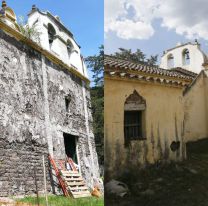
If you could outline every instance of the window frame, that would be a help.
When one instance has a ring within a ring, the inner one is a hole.
[[[48,23],[48,37],[49,47],[51,48],[52,45],[55,39],[56,33],[56,31],[54,27],[51,23]]]
[[[65,95],[65,109],[66,113],[69,113],[70,111],[70,107],[72,99],[71,95],[69,93],[66,97]]]
[[[125,147],[128,147],[131,141],[137,141],[146,140],[145,132],[146,118],[145,120],[146,112],[146,101],[138,94],[136,90],[134,90],[134,92],[126,99],[124,107],[124,119],[123,123],[124,133],[124,143]],[[127,122],[128,122],[127,118],[131,118],[127,115],[134,117],[135,123],[131,122],[131,120],[130,120],[128,125]],[[134,130],[135,134],[134,133],[132,137],[129,136],[131,135],[130,133]],[[128,127],[130,131],[128,135],[127,132],[127,131]],[[135,133],[135,126],[137,131]],[[138,120],[137,118],[138,116]]]
[[[169,55],[168,53],[167,60],[167,65],[168,69],[174,68],[175,64],[175,60],[173,55],[171,52]]]
[[[67,40],[67,46],[66,44],[68,56],[70,58],[71,55],[74,49],[74,47],[71,41],[69,40]],[[69,48],[70,48],[70,49],[69,50]]]
[[[124,127],[125,139],[134,140],[141,140],[143,139],[142,134],[143,134],[142,121],[142,112],[141,110],[138,110],[134,111],[124,111]],[[135,121],[132,121],[133,120]]]
[[[182,53],[182,62],[184,66],[189,65],[190,65],[190,52],[187,48],[183,50]]]

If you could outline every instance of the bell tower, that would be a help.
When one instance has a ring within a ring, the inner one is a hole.
[[[8,8],[7,4],[5,0],[3,1],[2,2],[2,7],[0,11],[0,20],[7,24],[9,26],[19,31],[19,27],[17,23],[17,19],[15,14],[13,10],[9,7]]]
[[[200,45],[196,39],[194,43],[190,42],[183,44],[177,44],[176,47],[166,50],[163,55],[161,59],[161,62],[160,67],[166,69],[179,68],[177,67],[182,68],[193,72],[198,73],[203,69],[203,64],[207,61],[207,57],[203,51],[201,50]]]

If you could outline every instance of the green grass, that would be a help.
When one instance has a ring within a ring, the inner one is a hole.
[[[63,196],[57,196],[53,195],[48,197],[49,202],[49,206],[104,206],[104,202],[103,198],[96,198],[92,197],[88,198],[78,198],[80,199],[67,198]],[[26,197],[22,199],[17,200],[19,201],[18,202],[34,204],[35,205],[37,204],[37,200],[36,197]],[[46,205],[44,197],[40,197],[40,205],[42,206]]]

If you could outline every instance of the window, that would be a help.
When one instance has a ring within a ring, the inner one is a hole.
[[[189,51],[190,50],[186,49],[182,52],[183,64],[184,65],[189,65],[190,63],[190,56]]]
[[[133,140],[142,139],[142,111],[125,111],[124,114],[124,127],[125,139],[128,140]]]
[[[65,104],[66,112],[69,112],[69,103],[70,103],[68,98],[65,98]]]
[[[172,54],[169,54],[167,58],[167,67],[169,68],[173,68],[174,66],[174,58]]]
[[[55,38],[56,32],[53,26],[49,23],[48,26],[48,30],[49,44],[51,48],[53,42]]]
[[[69,112],[69,108],[71,100],[71,95],[69,95],[65,97],[65,106],[66,112]]]
[[[67,43],[67,50],[69,58],[70,58],[71,54],[73,50],[73,46],[71,42],[68,40]]]
[[[145,124],[145,118],[144,118],[146,106],[146,101],[138,94],[136,90],[134,90],[134,92],[126,99],[124,107],[124,136],[125,146],[128,146],[131,141],[134,140],[144,140],[145,138],[144,128]]]

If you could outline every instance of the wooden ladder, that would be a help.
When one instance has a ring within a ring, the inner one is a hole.
[[[72,171],[62,170],[61,172],[66,185],[68,189],[72,195],[72,197],[76,198],[85,197],[90,197],[91,195],[91,194],[88,189],[88,188],[85,183],[84,180],[81,175],[78,171]]]
[[[71,158],[67,157],[67,163],[69,164],[72,169],[72,171],[77,171],[76,166],[74,164],[73,160]]]
[[[68,191],[64,181],[61,175],[61,173],[56,164],[55,160],[49,155],[49,159],[50,163],[52,166],[55,172],[57,178],[59,182],[59,184],[63,192],[64,196],[70,196],[69,192]]]
[[[91,195],[88,188],[85,183],[83,178],[79,172],[77,170],[72,159],[67,157],[67,161],[72,169],[73,170],[67,170],[65,164],[67,163],[63,160],[55,160],[50,156],[49,155],[49,159],[54,169],[60,185],[65,196],[72,196],[73,198],[90,197]]]

